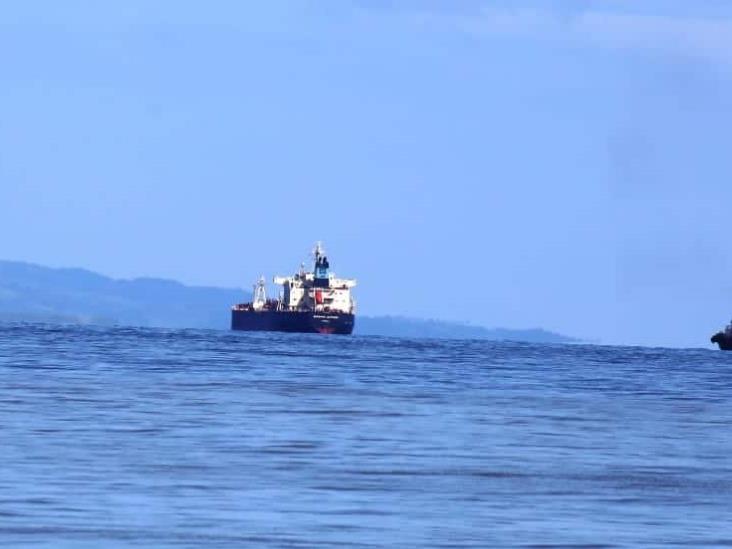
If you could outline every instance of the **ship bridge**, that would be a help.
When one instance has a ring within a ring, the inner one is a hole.
[[[282,286],[283,290],[280,299],[281,309],[288,310],[324,312],[333,311],[353,314],[355,310],[355,303],[351,295],[351,289],[357,285],[357,281],[353,279],[337,278],[330,270],[330,264],[322,245],[318,242],[313,250],[314,262],[313,272],[305,272],[303,265],[298,273],[290,277],[275,276],[273,280],[274,284]]]

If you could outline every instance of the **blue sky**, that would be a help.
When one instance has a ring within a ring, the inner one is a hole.
[[[705,345],[710,332],[732,316],[732,264],[726,251],[732,176],[732,8],[727,1],[486,2],[386,1],[280,2],[86,1],[12,3],[0,13],[0,229],[3,257],[56,266],[81,266],[116,277],[159,276],[194,284],[248,286],[259,274],[290,273],[318,238],[325,241],[338,274],[359,277],[358,300],[363,314],[404,314],[518,328],[538,326],[609,343]]]

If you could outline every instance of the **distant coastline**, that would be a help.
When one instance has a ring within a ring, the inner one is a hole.
[[[453,339],[479,339],[509,341],[520,341],[542,343],[579,343],[579,340],[540,328],[524,329],[490,328],[464,323],[430,319],[418,319],[400,316],[386,316],[370,317],[358,317],[355,333],[359,335],[386,335],[398,337],[423,337]]]
[[[174,328],[228,329],[230,306],[247,298],[247,293],[241,289],[192,286],[187,286],[176,281],[148,278],[117,280],[83,269],[59,269],[12,261],[0,261],[0,322],[36,322],[107,325],[123,325]],[[572,343],[576,339],[538,328],[522,330],[483,327],[464,323],[393,316],[369,317],[358,315],[354,334],[405,337],[504,340],[550,343]]]

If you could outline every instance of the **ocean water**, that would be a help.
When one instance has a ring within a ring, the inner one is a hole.
[[[0,325],[0,545],[11,547],[553,547],[732,547],[732,354],[713,351],[326,336],[25,325]]]

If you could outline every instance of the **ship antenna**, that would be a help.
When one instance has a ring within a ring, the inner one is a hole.
[[[325,254],[325,250],[323,248],[322,243],[321,241],[317,241],[313,250],[313,254],[315,258],[316,261]]]

